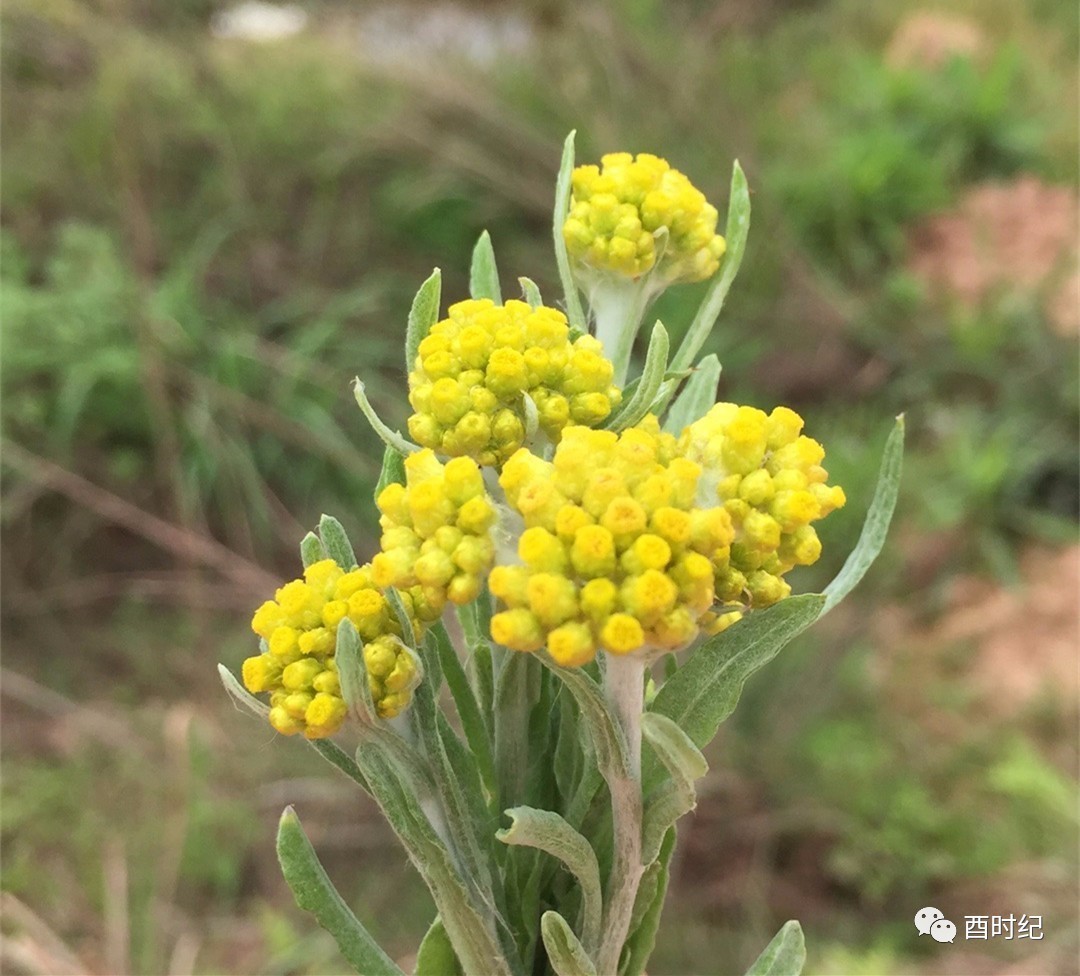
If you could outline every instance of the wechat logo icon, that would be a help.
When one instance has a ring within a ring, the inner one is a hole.
[[[914,922],[920,935],[930,934],[935,940],[942,943],[955,941],[956,927],[952,922],[946,919],[941,911],[932,907],[923,908],[915,917]]]

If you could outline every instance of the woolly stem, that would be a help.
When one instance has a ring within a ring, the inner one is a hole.
[[[636,656],[607,656],[604,678],[604,692],[627,742],[628,774],[614,777],[608,784],[611,796],[613,832],[613,860],[607,888],[602,941],[596,962],[598,973],[616,973],[622,949],[627,937],[638,889],[644,870],[641,863],[642,844],[641,723],[645,660]]]

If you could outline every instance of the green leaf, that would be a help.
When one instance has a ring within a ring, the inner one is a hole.
[[[342,749],[329,739],[307,740],[308,745],[367,792],[371,793],[368,783],[356,763]],[[218,664],[219,676],[226,690],[235,701],[249,710],[263,721],[268,721],[269,707],[249,693],[223,664]]]
[[[350,571],[358,566],[353,549],[342,524],[334,517],[324,514],[320,517],[319,534],[323,546],[328,556],[346,571]]]
[[[494,703],[496,770],[499,786],[499,804],[514,804],[524,799],[526,791],[529,755],[528,718],[539,694],[538,666],[532,655],[508,651],[497,678]]]
[[[408,317],[405,347],[406,375],[415,369],[419,346],[438,319],[441,299],[441,272],[439,268],[435,268],[429,278],[424,281],[414,297]]]
[[[670,774],[671,779],[663,783],[646,801],[643,817],[642,863],[649,866],[658,858],[664,838],[678,819],[696,807],[696,792],[694,783],[707,772],[708,766],[704,756],[682,729],[666,716],[653,712],[646,712],[642,717],[642,733]]]
[[[370,723],[376,721],[377,715],[373,702],[370,687],[362,654],[362,642],[355,625],[346,617],[340,621],[337,629],[335,657],[342,695],[353,717]]]
[[[526,443],[531,443],[536,435],[539,425],[539,413],[535,402],[531,396],[527,393],[523,393],[522,396],[525,418],[525,437]]]
[[[828,612],[850,593],[861,580],[882,549],[897,501],[901,478],[905,429],[904,417],[900,414],[886,443],[875,492],[855,548],[836,577],[824,590],[826,599],[822,613]]]
[[[820,614],[825,599],[823,595],[808,594],[787,598],[765,610],[752,612],[723,632],[706,641],[692,653],[688,661],[660,689],[649,710],[665,715],[681,728],[700,749],[714,737],[720,725],[733,711],[747,678],[774,657],[784,645],[814,622]],[[658,773],[653,761],[644,777],[647,787]]]
[[[462,877],[448,849],[424,811],[424,805],[437,804],[437,799],[419,784],[402,780],[404,770],[385,731],[376,727],[364,729],[364,740],[357,752],[357,761],[368,780],[381,810],[430,890],[438,912],[464,971],[508,976],[512,971],[495,934],[491,901],[482,897],[473,879]]]
[[[378,945],[341,898],[320,863],[292,807],[287,807],[281,817],[277,838],[277,853],[285,879],[292,891],[299,907],[313,914],[321,926],[333,936],[343,956],[356,971],[367,976],[403,976],[403,972]]]
[[[716,322],[742,261],[749,229],[751,207],[748,186],[744,174],[737,160],[733,168],[728,215],[725,234],[727,249],[719,271],[672,361],[672,368],[677,369],[690,367]]]
[[[470,653],[467,660],[466,672],[480,708],[481,717],[488,731],[489,740],[494,738],[494,702],[495,698],[493,656],[492,647],[486,642],[469,645]]]
[[[602,910],[601,885],[599,867],[595,853],[587,840],[556,813],[522,806],[505,810],[513,825],[496,833],[496,838],[506,844],[532,847],[543,851],[562,862],[578,881],[582,893],[583,903],[582,937],[586,945],[594,948],[599,945]]]
[[[356,376],[354,382],[354,397],[363,414],[373,429],[385,445],[405,456],[419,451],[419,447],[406,439],[398,432],[387,426],[378,416],[367,397],[364,383]]]
[[[659,856],[664,838],[668,830],[672,828],[681,817],[696,808],[696,792],[692,786],[688,788],[684,785],[668,779],[655,789],[645,804],[642,816],[641,864],[650,865],[656,861]]]
[[[570,261],[563,234],[563,227],[569,212],[572,189],[572,174],[575,156],[574,145],[576,131],[570,131],[565,141],[556,186],[553,227],[556,260],[570,327],[587,332],[587,324],[579,292],[573,278]]]
[[[307,740],[308,745],[328,762],[337,768],[360,786],[371,796],[372,792],[358,765],[344,750],[330,739],[318,739],[316,740]]]
[[[557,976],[596,976],[596,968],[565,920],[556,911],[546,911],[541,918],[541,932],[550,963]]]
[[[556,664],[544,654],[536,654],[537,658],[556,675],[573,696],[579,708],[581,717],[589,733],[595,754],[597,766],[604,779],[609,783],[620,782],[631,776],[626,741],[617,720],[612,714],[598,684],[579,668],[565,668]]]
[[[405,484],[406,480],[404,461],[404,456],[392,447],[386,446],[384,450],[383,462],[379,477],[374,494],[376,500],[384,489],[392,483]]]
[[[322,543],[317,535],[312,532],[308,532],[301,541],[300,546],[301,561],[305,569],[311,565],[326,558],[326,553]]]
[[[219,676],[226,690],[233,699],[265,722],[268,718],[270,709],[267,705],[249,693],[230,671],[222,664],[218,663],[218,670]]]
[[[672,775],[689,784],[704,776],[708,770],[708,764],[704,756],[687,734],[678,725],[665,715],[655,712],[647,712],[642,716],[641,727],[643,737],[650,745]]]
[[[524,300],[534,309],[543,305],[541,294],[537,285],[530,279],[526,277],[519,277],[518,281],[522,288]]]
[[[721,365],[716,354],[710,354],[701,360],[696,370],[690,377],[682,391],[671,406],[664,424],[664,430],[678,436],[686,426],[701,418],[714,405],[721,371]],[[664,405],[654,403],[654,412],[658,412]],[[672,390],[676,384],[672,384]]]
[[[806,959],[805,939],[799,921],[791,920],[786,922],[748,971],[746,976],[800,976]]]
[[[434,644],[444,677],[454,702],[467,742],[476,762],[482,782],[490,795],[495,796],[496,788],[493,752],[488,729],[481,714],[481,708],[470,685],[463,665],[443,624],[438,622],[429,632],[427,639]]]
[[[579,725],[577,707],[570,695],[559,695],[555,705],[559,712],[558,716],[552,719],[557,730],[556,744],[552,763],[556,786],[560,796],[565,801],[572,797],[582,774],[585,757],[582,740],[578,733]],[[560,809],[567,809],[565,805],[560,805]]]
[[[459,777],[449,754],[457,738],[448,724],[442,725],[431,682],[422,682],[416,688],[409,716],[416,739],[429,765],[449,834],[444,840],[469,880],[489,891],[491,884],[490,866],[486,861],[482,848],[491,835],[486,810],[475,818],[464,791],[470,785],[480,787],[478,778],[471,784]]]
[[[497,266],[489,232],[485,230],[481,234],[473,250],[470,271],[469,287],[472,298],[477,299],[488,298],[497,305],[502,303]]]
[[[669,338],[666,330],[661,322],[657,320],[652,331],[641,378],[632,396],[619,408],[606,426],[618,432],[639,422],[648,412],[663,381],[667,366],[669,347]]]
[[[675,846],[676,832],[672,826],[663,842],[658,860],[649,868],[657,871],[654,892],[651,902],[640,907],[635,902],[634,917],[640,917],[640,922],[631,928],[631,934],[627,941],[624,961],[620,966],[620,976],[640,976],[644,969],[653,950],[669,883],[669,866]],[[639,887],[639,898],[643,893]]]
[[[414,976],[463,976],[461,969],[452,945],[440,918],[436,916],[420,945],[414,969]]]
[[[394,611],[399,625],[402,631],[403,641],[410,649],[418,646],[418,642],[412,619],[404,605],[399,592],[394,588],[388,588],[383,592]]]

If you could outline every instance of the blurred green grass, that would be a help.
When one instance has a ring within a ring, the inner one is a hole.
[[[907,920],[926,902],[969,913],[1032,904],[1046,911],[1049,954],[1028,965],[1070,972],[1075,951],[1075,706],[1039,700],[1019,712],[985,715],[972,693],[973,641],[912,636],[923,657],[912,663],[872,625],[897,604],[923,625],[946,613],[957,577],[975,572],[1023,588],[1023,554],[1076,542],[1078,447],[1075,339],[1051,329],[1043,287],[997,290],[973,309],[935,295],[907,269],[913,223],[956,207],[972,184],[1024,174],[1076,186],[1076,12],[1072,4],[966,0],[939,6],[976,26],[984,51],[934,68],[890,65],[884,51],[916,3],[780,2],[477,5],[481,18],[521,14],[532,27],[528,53],[480,67],[444,46],[426,64],[366,62],[356,51],[362,5],[312,3],[306,31],[274,45],[212,39],[207,25],[218,4],[9,0],[3,12],[0,303],[3,396],[4,890],[39,916],[43,929],[21,920],[18,946],[75,954],[92,971],[327,972],[341,968],[332,945],[295,910],[276,873],[270,842],[279,807],[294,800],[365,921],[403,956],[423,929],[430,904],[373,815],[302,751],[231,712],[212,668],[246,655],[246,615],[276,577],[294,573],[296,541],[325,509],[373,547],[378,446],[353,405],[347,383],[360,371],[382,415],[401,426],[406,414],[400,338],[411,292],[437,263],[448,299],[465,294],[468,252],[481,229],[492,231],[505,287],[524,273],[556,295],[548,217],[561,138],[575,127],[582,160],[621,147],[662,152],[723,208],[732,157],[741,158],[754,192],[754,225],[743,270],[710,346],[725,363],[721,397],[800,409],[852,501],[825,526],[826,554],[801,587],[822,586],[853,544],[891,415],[907,411],[911,445],[893,545],[851,608],[756,680],[716,748],[712,794],[684,830],[685,853],[652,972],[741,971],[789,913],[803,917],[811,942],[810,972],[885,973],[937,966]],[[678,331],[690,317],[698,291],[669,293],[655,312]],[[990,946],[982,970],[1025,964],[1022,946]]]

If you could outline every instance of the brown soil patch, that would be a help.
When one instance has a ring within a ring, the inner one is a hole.
[[[910,253],[909,270],[938,294],[953,297],[973,309],[1001,291],[1034,291],[1042,294],[1044,307],[1056,333],[1075,336],[1080,330],[1078,302],[1077,238],[1078,200],[1075,190],[1047,184],[1028,174],[1008,183],[987,183],[973,187],[954,211],[931,216],[909,232]]]
[[[938,12],[922,11],[914,14],[903,21],[894,33],[886,51],[886,61],[890,66],[902,68],[915,67],[936,69],[953,57],[978,57],[986,48],[985,38],[976,24],[962,17],[946,15]]]
[[[1080,697],[1080,545],[1059,550],[1031,546],[1021,557],[1021,583],[1013,588],[976,576],[960,576],[952,582],[946,609],[932,625],[919,627],[905,608],[894,608],[879,619],[882,635],[890,645],[937,649],[968,643],[975,651],[964,667],[981,704],[990,712],[1002,716],[1015,714],[1038,700],[1050,700],[1070,715],[1076,710]]]

